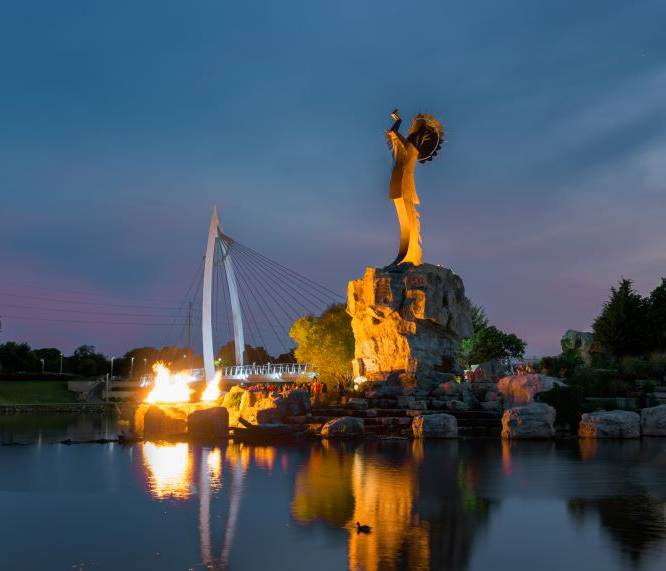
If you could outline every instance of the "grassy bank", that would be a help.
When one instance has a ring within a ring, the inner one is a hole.
[[[67,390],[67,381],[5,381],[0,383],[0,405],[26,404],[67,403],[76,403],[75,394]]]

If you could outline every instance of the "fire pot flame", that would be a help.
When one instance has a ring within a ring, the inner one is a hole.
[[[154,387],[144,400],[147,403],[172,403],[189,402],[191,391],[189,384],[194,380],[191,373],[184,371],[176,373],[172,373],[167,366],[163,363],[158,362],[153,365],[153,370],[155,374]]]
[[[213,379],[209,382],[207,384],[201,396],[201,401],[206,402],[212,402],[217,400],[221,397],[221,392],[219,387],[219,383],[221,379],[221,374],[217,373]]]

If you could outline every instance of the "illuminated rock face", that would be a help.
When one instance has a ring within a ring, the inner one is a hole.
[[[503,377],[498,381],[497,386],[498,391],[503,395],[506,403],[510,406],[520,406],[533,402],[535,394],[550,391],[553,387],[564,384],[555,378],[539,374],[523,374]]]
[[[429,264],[418,265],[402,264],[385,268],[367,268],[363,278],[351,281],[348,286],[348,311],[352,318],[352,325],[355,341],[354,376],[365,376],[370,381],[384,380],[390,373],[402,374],[402,381],[415,382],[418,388],[430,390],[444,380],[444,374],[455,370],[455,351],[460,340],[473,334],[469,300],[466,298],[462,279],[449,269]]]

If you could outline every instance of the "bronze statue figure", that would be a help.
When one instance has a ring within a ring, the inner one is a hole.
[[[394,157],[394,164],[390,181],[390,197],[394,203],[400,227],[400,241],[398,255],[391,265],[398,265],[404,263],[421,264],[422,257],[419,214],[416,207],[420,203],[414,180],[414,169],[416,161],[424,163],[432,160],[439,150],[444,140],[444,131],[439,121],[429,114],[418,114],[413,119],[406,139],[398,132],[402,121],[397,109],[390,114],[395,124],[385,133]]]

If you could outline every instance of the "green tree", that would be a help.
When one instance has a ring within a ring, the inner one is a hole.
[[[649,334],[650,344],[649,349],[653,351],[666,351],[666,278],[662,278],[660,285],[652,291],[647,301],[648,305],[647,314],[648,312],[647,323]]]
[[[34,350],[35,357],[38,359],[44,359],[44,367],[46,372],[51,373],[55,373],[59,372],[60,366],[60,359],[61,351],[56,348],[42,348]],[[64,368],[64,361],[63,366]]]
[[[26,372],[34,372],[39,370],[39,361],[30,347],[27,343],[18,343],[10,341],[0,345],[0,370],[7,373]]]
[[[611,296],[604,305],[601,313],[594,322],[593,327],[595,341],[617,358],[627,355],[639,355],[645,352],[649,347],[649,334],[647,326],[647,320],[649,304],[634,288],[631,280],[623,278],[619,283],[617,288],[611,288]]]
[[[243,356],[244,363],[249,364],[253,363],[259,365],[275,362],[275,358],[271,356],[263,346],[253,346],[249,344],[245,344]],[[226,366],[234,365],[236,363],[235,350],[235,344],[234,340],[230,340],[225,345],[221,346],[216,355],[216,359],[221,365]]]
[[[351,324],[351,318],[347,313],[344,304],[336,304],[327,308],[320,316],[308,315],[296,320],[290,330],[290,335],[297,345],[294,352],[297,361],[311,364],[317,371],[321,380],[330,384],[341,380],[346,381],[350,379],[352,374],[351,360],[354,354],[354,339]]]
[[[110,363],[104,355],[96,352],[95,346],[89,345],[82,345],[75,350],[73,354],[68,360],[74,372],[78,375],[87,377],[105,374],[110,371]]]
[[[473,304],[471,314],[474,332],[472,337],[462,340],[457,352],[457,359],[460,365],[467,368],[473,364],[479,364],[494,359],[512,357],[522,357],[526,347],[526,343],[513,333],[506,333],[494,326],[489,325],[484,308]]]

